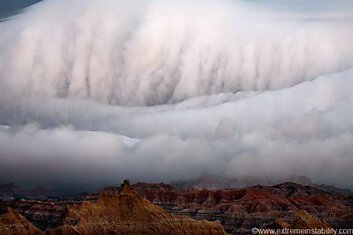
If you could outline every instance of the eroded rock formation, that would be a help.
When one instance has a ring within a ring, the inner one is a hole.
[[[23,216],[18,213],[13,211],[11,208],[8,208],[8,212],[0,216],[0,234],[3,235],[44,235],[44,233],[38,229],[24,218]]]
[[[219,222],[211,222],[203,220],[202,221],[194,220],[185,216],[177,216],[169,214],[161,208],[153,204],[146,199],[136,193],[134,189],[125,181],[118,192],[114,191],[102,193],[96,202],[90,202],[86,201],[79,205],[73,205],[69,206],[63,225],[55,229],[48,231],[48,235],[69,235],[73,234],[88,235],[129,234],[215,234],[225,234],[224,230]]]
[[[90,235],[103,230],[103,234],[108,233],[121,234],[121,230],[126,233],[135,234],[143,231],[149,233],[169,234],[170,230],[184,232],[188,230],[187,234],[219,234],[219,222],[205,222],[219,220],[226,232],[233,234],[250,234],[253,227],[262,228],[289,228],[289,226],[310,228],[310,224],[318,227],[349,228],[353,225],[353,198],[333,192],[327,192],[311,186],[305,186],[293,183],[285,183],[273,186],[256,186],[239,189],[216,190],[187,188],[179,188],[165,184],[157,184],[139,183],[131,186],[126,183],[120,187],[108,187],[101,190],[83,195],[79,198],[67,200],[53,201],[18,200],[12,203],[11,207],[25,217],[38,228],[52,234],[75,234]]]

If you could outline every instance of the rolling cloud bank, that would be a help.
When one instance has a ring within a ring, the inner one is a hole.
[[[117,182],[123,178],[147,181],[166,181],[195,177],[206,172],[229,177],[248,175],[280,178],[290,175],[307,175],[316,182],[353,188],[353,46],[353,2],[348,0],[297,1],[183,0],[46,0],[28,8],[23,12],[0,23],[0,181],[39,182],[91,182],[102,183]]]

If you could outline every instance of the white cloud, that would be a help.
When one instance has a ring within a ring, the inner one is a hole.
[[[140,180],[166,181],[196,176],[204,172],[234,176],[247,174],[281,177],[293,174],[307,175],[318,183],[329,183],[352,188],[353,147],[353,68],[352,28],[353,15],[345,9],[353,4],[349,1],[340,1],[332,8],[329,0],[307,5],[297,1],[273,2],[217,1],[145,1],[141,3],[122,0],[91,1],[46,0],[9,21],[0,23],[0,134],[0,180],[5,181],[30,181],[115,182],[125,178]]]

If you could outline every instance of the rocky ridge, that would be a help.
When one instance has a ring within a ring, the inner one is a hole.
[[[188,217],[173,215],[160,208],[141,196],[126,181],[118,190],[102,192],[96,202],[86,201],[79,203],[67,205],[67,210],[63,219],[61,226],[48,230],[44,233],[50,235],[94,235],[99,234],[101,235],[120,234],[189,234],[199,235],[204,234],[225,234],[224,230],[219,222],[212,222],[204,220],[194,220]],[[0,225],[0,231],[5,231],[1,234],[11,235],[9,234],[31,234],[35,235],[44,234],[32,224],[27,221],[24,217],[11,209],[1,218],[4,218]],[[8,229],[10,224],[14,231]]]
[[[227,232],[234,234],[248,234],[252,227],[265,228],[274,222],[275,218],[282,218],[286,222],[292,224],[296,217],[297,211],[305,211],[316,217],[325,221],[332,227],[337,228],[348,228],[353,226],[353,202],[352,198],[333,192],[326,192],[320,189],[310,186],[306,186],[293,183],[284,183],[273,186],[256,186],[239,189],[211,190],[206,189],[178,188],[163,184],[149,184],[139,183],[134,186],[138,192],[154,203],[166,209],[172,213],[186,215],[196,219],[219,220]]]
[[[187,219],[191,218],[199,220],[220,221],[226,232],[233,234],[251,234],[251,228],[255,227],[262,228],[268,228],[275,224],[280,224],[289,226],[293,225],[298,218],[305,218],[303,211],[334,228],[351,228],[353,224],[353,198],[334,191],[326,192],[313,186],[290,183],[284,183],[272,186],[264,186],[258,185],[240,189],[226,189],[220,190],[181,188],[166,184],[138,183],[122,191],[117,187],[109,187],[89,193],[84,194],[75,200],[49,201],[19,200],[12,203],[11,207],[24,216],[34,225],[44,231],[52,230],[61,226],[78,229],[83,226],[83,220],[77,218],[83,218],[87,221],[92,220],[88,215],[110,213],[114,213],[101,209],[110,203],[115,204],[119,201],[123,202],[124,198],[118,199],[121,193],[126,194],[125,190],[132,195],[136,194],[140,201],[147,201],[175,215],[185,221],[184,226],[188,224]],[[118,215],[112,214],[107,217],[116,218],[123,221]],[[111,225],[109,221],[109,226],[118,227],[122,224]],[[57,234],[63,234],[58,230],[56,230]],[[129,205],[128,201],[122,204]],[[8,202],[3,202],[5,207]],[[135,227],[141,226],[135,223]]]
[[[33,225],[29,222],[28,223],[27,219],[18,213],[13,211],[11,208],[8,208],[7,213],[1,215],[0,220],[0,234],[3,235],[44,235],[44,233],[38,229]]]

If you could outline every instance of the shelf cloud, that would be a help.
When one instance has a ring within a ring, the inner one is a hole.
[[[128,178],[136,180],[169,181],[209,173],[232,177],[244,175],[283,177],[290,175],[307,175],[316,182],[352,188],[353,146],[353,46],[353,17],[351,1],[269,1],[203,0],[181,1],[135,0],[45,0],[0,23],[0,177],[1,181],[42,182],[87,182],[106,183]]]

